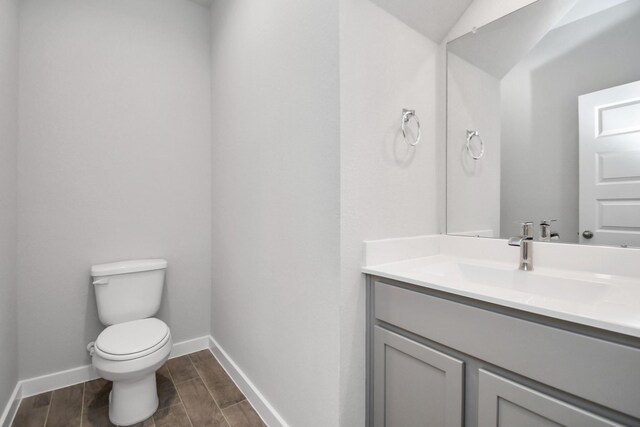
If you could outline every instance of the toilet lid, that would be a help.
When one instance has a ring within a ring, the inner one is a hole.
[[[103,357],[115,360],[131,359],[148,354],[168,341],[169,335],[169,329],[167,325],[159,319],[153,318],[146,318],[117,324],[107,327],[98,337],[95,343],[96,351]]]

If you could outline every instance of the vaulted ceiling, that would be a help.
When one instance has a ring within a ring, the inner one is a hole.
[[[450,30],[473,0],[369,0],[371,1],[415,30],[437,43],[442,42]]]
[[[545,0],[535,2],[525,8],[520,9],[499,20],[493,22],[478,29],[477,34],[469,33],[448,44],[448,50],[497,78],[500,79],[517,63],[553,28],[558,24],[561,20],[574,6],[579,0]]]

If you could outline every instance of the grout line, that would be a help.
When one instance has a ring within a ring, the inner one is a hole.
[[[244,397],[244,399],[236,403],[240,403],[246,400],[251,408],[265,427],[269,427],[259,412],[256,409],[246,395],[242,390],[234,378],[230,374],[227,369],[214,352],[212,348],[209,348],[208,351],[213,356],[213,360],[220,366],[236,387],[241,393]],[[230,405],[224,409],[226,409],[234,405]]]
[[[180,406],[182,407],[184,412],[187,417],[187,419],[190,425],[193,427],[193,424],[190,418],[186,408],[182,402],[181,400]]]
[[[224,408],[226,409],[237,405],[243,402],[248,401],[248,400],[246,397],[240,401],[237,402],[233,404],[229,405],[226,407]]]
[[[201,350],[199,351],[197,351],[193,353],[187,354],[188,357],[191,362],[194,366],[195,368],[195,364],[199,362],[196,361],[195,362],[191,356],[192,355],[196,353],[199,353],[200,351],[204,351],[206,350]]]
[[[169,375],[169,378],[173,385],[180,402],[180,404],[184,404],[183,403],[182,399],[177,389],[175,381],[167,364],[167,371]],[[167,406],[170,407],[174,405],[172,405]],[[186,409],[185,407],[185,411],[186,413]]]
[[[174,386],[175,389],[175,385],[176,385],[170,370],[167,364],[167,371],[169,375],[169,378],[171,382]],[[177,389],[176,390],[177,392]]]
[[[257,412],[247,397],[240,389],[235,381],[229,374],[216,355],[208,348],[209,353],[213,356],[213,360],[218,364],[236,387],[241,393],[243,396],[245,398],[233,404],[227,406],[223,409],[226,410],[245,401],[248,403],[251,408],[256,414],[262,423],[266,426],[266,422],[262,419],[261,415]],[[210,394],[212,394],[207,385],[205,381],[205,387],[209,390]],[[196,367],[196,370],[200,376],[200,373]],[[227,421],[230,427],[232,427],[228,420]],[[223,411],[223,416],[227,419]],[[193,363],[194,367],[197,364]],[[224,410],[220,407],[221,411]]]
[[[184,412],[191,427],[194,427],[192,423],[186,408],[182,399],[179,392],[168,365],[166,365],[168,374],[173,386],[180,403],[180,404],[183,408]],[[171,404],[168,408],[172,407],[170,406],[176,406]],[[155,423],[155,418],[154,420],[154,425]]]
[[[231,427],[231,424],[224,413],[222,409],[213,395],[206,382],[193,362],[191,362],[195,369],[198,376],[205,386],[205,388],[208,392],[214,403],[219,410],[226,422],[228,427]],[[191,360],[191,358],[188,359]]]
[[[198,377],[193,377],[195,378],[186,379],[188,380],[181,381],[177,383],[173,383],[174,385],[175,386],[186,383],[187,382],[192,381],[200,378]]]
[[[246,401],[249,403],[247,398],[245,397],[244,399],[240,401],[230,405],[227,406],[223,409],[228,409],[234,406],[236,406]]]
[[[183,402],[179,391],[176,386],[176,392],[180,399],[181,404],[184,410],[190,425],[193,427],[194,427],[188,412],[186,407]],[[155,423],[155,420],[154,421]]]
[[[171,380],[175,387],[175,385],[176,385],[185,383],[199,378],[201,377],[198,375],[195,377],[189,378],[185,380],[183,380],[179,382],[175,382],[175,381],[172,376]],[[195,366],[194,369],[195,371]],[[197,369],[196,372],[197,374]]]
[[[82,395],[81,408],[80,427],[82,427],[84,415],[84,406],[86,385],[87,382],[84,382],[83,385],[83,391]]]
[[[51,392],[51,396],[49,404],[47,408],[47,414],[44,422],[43,427],[46,427],[48,420],[48,418],[53,401],[55,390]]]

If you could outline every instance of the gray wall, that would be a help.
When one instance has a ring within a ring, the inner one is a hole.
[[[339,326],[339,220],[339,122],[338,1],[288,0],[257,1],[247,0],[215,0],[212,5],[213,197],[211,330],[214,338],[291,426],[334,426],[338,424]]]
[[[84,346],[101,331],[89,275],[90,264],[135,258],[164,257],[170,262],[160,317],[169,323],[175,342],[209,334],[211,194],[210,189],[210,38],[208,9],[185,0],[25,0],[21,2],[20,65],[19,232],[19,323],[21,379],[91,363]]]
[[[640,59],[637,42],[629,42],[640,40],[640,3],[631,1],[601,13],[561,27],[548,34],[538,46],[512,71],[502,80],[502,146],[501,225],[503,237],[519,233],[517,222],[524,220],[559,219],[554,228],[559,232],[562,242],[578,242],[578,96],[584,94],[633,81],[640,80]]]
[[[18,0],[0,0],[0,416],[14,389],[18,378],[17,318],[16,305],[16,232],[17,220],[16,189],[18,126]]]

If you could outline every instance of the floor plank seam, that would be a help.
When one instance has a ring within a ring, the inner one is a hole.
[[[187,419],[192,427],[195,427],[192,422],[191,417],[185,405],[181,395],[180,396],[180,392],[177,387],[175,387],[175,383],[174,385],[175,389],[176,389],[176,393],[181,401],[182,404],[185,411],[186,416],[187,414]]]
[[[246,397],[242,400],[227,406],[224,408],[225,410],[230,408],[234,406],[236,406],[246,401],[249,403],[247,398]]]
[[[181,403],[181,404],[185,414],[186,414],[187,418],[187,420],[189,423],[191,427],[194,427],[190,417],[184,404],[181,399]],[[177,390],[176,393],[178,394]],[[180,397],[178,398],[182,399]]]
[[[167,371],[169,375],[169,378],[175,390],[181,405],[185,406],[184,405],[183,401],[180,395],[176,386],[178,384],[176,384],[172,374],[168,366],[167,367]],[[186,406],[185,408],[184,408],[186,413]]]
[[[220,406],[204,378],[193,362],[192,363],[192,364],[198,376],[202,382],[204,384],[205,388],[211,397],[214,403],[218,408],[228,427],[232,427],[231,423],[229,421],[224,413],[223,409]],[[188,359],[191,361],[191,358]]]
[[[45,417],[45,421],[44,422],[43,427],[46,427],[48,420],[49,415],[53,401],[53,399],[55,391],[54,391],[50,393],[52,394],[51,395],[50,399],[49,404],[47,407],[47,413]]]
[[[195,379],[198,379],[196,378],[192,378],[178,382],[173,382],[174,386],[177,386],[179,384],[183,384],[187,382],[191,381]]]
[[[266,424],[262,418],[262,417],[255,409],[251,403],[243,392],[241,392],[244,398],[240,401],[228,406],[223,409],[227,410],[231,407],[239,404],[243,402],[243,401],[247,401],[256,414],[259,420],[266,426]],[[211,351],[213,358],[220,366],[225,373],[237,389],[240,390],[237,383],[229,373],[225,367],[218,359],[216,355]],[[228,421],[229,427],[234,427],[229,423]],[[225,417],[224,412],[221,408]],[[215,397],[214,400],[215,402]]]
[[[85,407],[85,394],[87,381],[83,385],[82,401],[80,417],[80,427],[83,427],[83,423]]]
[[[170,369],[169,368],[167,364],[166,366],[170,381],[171,381],[179,400],[184,412],[187,416],[187,420],[191,426],[192,427],[194,427],[190,417],[184,404],[182,397],[181,397],[174,379]],[[154,425],[155,423],[155,417],[154,419]],[[191,360],[190,357],[189,360]]]

